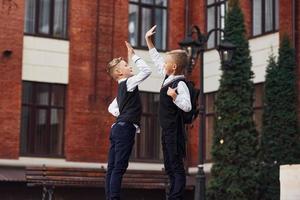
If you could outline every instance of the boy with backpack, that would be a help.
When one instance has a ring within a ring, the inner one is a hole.
[[[185,130],[183,113],[191,111],[192,107],[189,89],[186,83],[183,73],[184,69],[188,64],[188,57],[185,51],[181,50],[174,50],[166,53],[166,57],[165,60],[161,57],[155,48],[151,38],[155,33],[156,26],[153,26],[145,35],[145,37],[149,51],[150,56],[156,67],[158,67],[159,73],[165,76],[160,93],[159,119],[162,130],[162,145],[165,169],[170,181],[170,186],[168,200],[182,200],[184,196],[184,192],[186,180],[184,164],[185,150]]]

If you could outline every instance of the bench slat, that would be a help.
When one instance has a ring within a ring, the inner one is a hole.
[[[47,167],[30,167],[26,168],[26,179],[29,186],[40,186],[42,185],[55,186],[96,187],[104,187],[105,178],[106,172],[104,169],[95,169],[73,168]],[[122,188],[134,188],[157,189],[165,189],[168,181],[167,177],[163,171],[153,171],[131,170],[127,170],[123,178]]]

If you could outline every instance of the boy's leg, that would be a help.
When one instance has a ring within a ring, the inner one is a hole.
[[[172,170],[171,169],[171,165],[166,145],[167,146],[166,140],[165,133],[163,130],[162,141],[162,147],[163,153],[164,165],[165,171],[168,176],[169,180],[168,196],[173,193],[174,186],[175,180],[175,178]]]
[[[184,196],[184,192],[186,183],[186,177],[183,160],[183,157],[178,154],[176,154],[172,159],[172,171],[174,171],[174,176],[175,178],[174,183],[174,187],[172,195],[171,193],[169,199],[171,200],[182,200]]]
[[[106,200],[109,200],[110,198],[110,190],[111,174],[114,167],[115,155],[115,143],[111,136],[112,136],[113,126],[110,133],[110,147],[108,157],[108,162],[106,175],[105,186]]]
[[[111,174],[110,187],[110,200],[118,200],[120,199],[120,195],[121,185],[123,175],[126,171],[128,164],[129,158],[134,144],[134,140],[135,134],[136,129],[132,123],[131,123],[120,122],[115,125],[115,131],[114,131],[112,136],[115,140],[115,158],[114,167]]]
[[[177,145],[177,138],[173,135],[176,134],[176,129],[169,129],[164,132],[164,143],[165,141],[164,147],[164,158],[166,171],[169,176],[171,185],[168,199],[171,200],[179,200],[183,199],[183,196],[186,182],[185,169],[184,170],[183,156],[178,152]]]

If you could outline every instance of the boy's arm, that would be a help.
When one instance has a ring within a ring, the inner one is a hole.
[[[173,101],[177,107],[178,107],[185,112],[189,112],[191,109],[192,108],[191,103],[190,95],[189,90],[185,82],[181,81],[180,81],[177,86],[177,88],[173,89],[169,87],[167,94],[173,98]],[[177,94],[176,92],[177,89]]]
[[[151,68],[147,65],[145,61],[140,58],[139,56],[135,55],[133,56],[132,57],[132,61],[135,63],[139,70],[139,73],[129,78],[128,77],[127,84],[127,91],[128,91],[132,92],[136,87],[137,86],[147,78],[151,75]]]
[[[154,45],[152,41],[152,37],[155,33],[155,31],[156,25],[151,28],[151,29],[146,32],[145,37],[146,42],[149,50],[149,54],[151,59],[154,63],[155,65],[158,69],[158,73],[162,75],[165,75],[164,66],[164,61],[163,57],[159,54]]]
[[[113,116],[118,117],[120,113],[119,112],[119,108],[117,103],[117,99],[115,98],[110,105],[109,104],[108,110]]]
[[[149,77],[151,73],[151,69],[150,68],[139,56],[135,55],[135,53],[131,45],[127,42],[125,42],[128,52],[128,57],[132,59],[132,60],[137,66],[139,70],[139,73],[127,79],[127,84],[126,82],[127,90],[127,91],[131,92],[142,82],[148,77]]]

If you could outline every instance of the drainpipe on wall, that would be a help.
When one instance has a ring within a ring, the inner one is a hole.
[[[185,36],[187,36],[189,31],[189,20],[190,22],[189,17],[189,0],[185,0]]]
[[[94,104],[97,100],[97,91],[98,73],[98,57],[99,49],[98,51],[99,45],[99,22],[100,4],[100,0],[97,0],[97,4],[96,15],[97,15],[96,22],[96,27],[95,42],[94,57],[94,62],[93,71],[92,78],[93,76],[92,82],[93,86],[92,93],[90,96],[92,97],[91,99]]]
[[[115,16],[116,18],[115,13],[116,15],[115,10],[116,4],[114,1],[113,5],[113,9],[112,14],[113,12],[112,27],[112,32],[111,36],[112,34],[111,49],[111,59],[113,59],[114,55],[114,40],[115,34],[114,36],[115,32]],[[113,86],[114,82],[114,81],[111,77],[110,79],[111,87]],[[110,100],[113,94],[112,89],[110,91],[110,97],[109,101]]]
[[[293,43],[293,47],[296,48],[296,32],[295,34],[296,30],[296,4],[295,0],[293,0],[292,3],[292,35]]]

